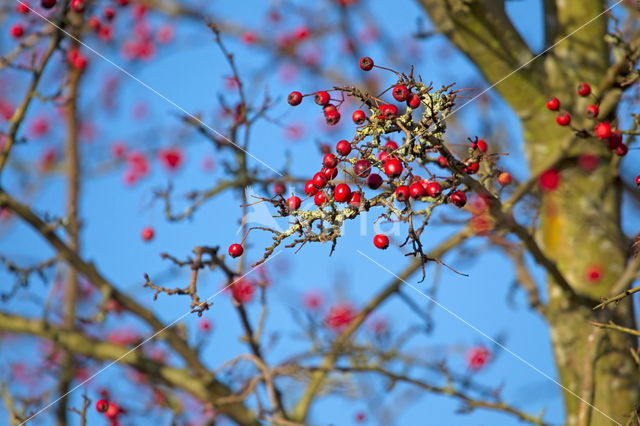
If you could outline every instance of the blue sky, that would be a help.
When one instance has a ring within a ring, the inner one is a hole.
[[[187,299],[162,296],[152,303],[150,291],[142,288],[144,272],[165,280],[185,280],[187,270],[176,275],[158,255],[165,250],[184,258],[198,244],[227,246],[240,238],[236,233],[241,213],[237,194],[227,193],[202,206],[190,221],[166,224],[160,202],[152,202],[153,190],[172,181],[177,195],[192,189],[207,189],[223,176],[219,168],[211,174],[201,171],[201,158],[216,154],[206,142],[196,136],[182,138],[175,130],[179,125],[176,108],[129,78],[124,77],[116,115],[97,119],[98,136],[85,153],[95,163],[105,159],[112,141],[122,139],[132,146],[167,146],[179,143],[186,147],[186,164],[175,176],[169,176],[155,163],[151,176],[130,189],[122,185],[122,168],[84,182],[81,215],[85,219],[82,240],[84,257],[95,260],[100,270],[120,288],[127,290],[169,322],[188,310]],[[406,259],[396,244],[384,253],[372,247],[373,224],[349,223],[335,253],[329,258],[329,245],[307,245],[297,254],[287,249],[268,265],[275,279],[267,294],[271,304],[266,334],[276,333],[280,339],[267,353],[268,360],[275,363],[307,348],[290,313],[300,309],[301,294],[312,288],[323,292],[328,302],[349,300],[359,307],[393,278],[359,253],[358,249],[395,273],[402,269]],[[443,260],[470,277],[459,276],[443,268],[440,272],[438,302],[493,338],[502,339],[505,346],[537,368],[555,378],[555,372],[545,323],[527,309],[524,297],[519,292],[512,307],[505,302],[514,277],[510,264],[500,253],[487,249],[484,241],[475,238],[469,246],[477,249],[471,257],[454,252]],[[188,111],[202,112],[211,124],[218,93],[228,93],[223,79],[231,73],[205,27],[185,22],[177,27],[176,42],[160,50],[156,60],[140,65],[128,66],[114,50],[89,39],[88,44]],[[559,423],[563,417],[559,387],[510,354],[498,350],[495,361],[474,376],[489,386],[503,385],[503,398],[530,413],[546,410],[545,421]],[[311,126],[302,140],[295,142],[284,141],[282,128],[264,121],[254,129],[250,152],[275,168],[281,168],[290,155],[294,175],[309,173],[320,162],[315,143],[324,140],[332,145],[339,139],[348,138],[353,127],[349,122],[329,136]],[[395,391],[401,400],[385,399],[380,407],[400,407],[393,413],[396,425],[433,424],[511,425],[518,420],[481,409],[469,415],[455,414],[458,403],[452,399],[400,387]],[[323,82],[301,75],[292,82],[282,82],[274,65],[266,80],[254,80],[256,68],[267,59],[260,51],[229,39],[226,44],[236,55],[241,74],[249,83],[251,95],[258,99],[266,88],[279,101],[272,114],[285,121],[315,123],[318,111],[307,103],[292,109],[283,101],[290,90],[313,91],[323,88]],[[416,335],[408,346],[408,352],[427,361],[446,359],[451,368],[465,373],[464,352],[474,344],[492,345],[482,335],[437,306],[433,311],[434,331]],[[438,84],[456,82],[465,87],[485,88],[485,84],[461,54],[453,52],[446,61],[434,53],[448,46],[440,35],[418,43],[421,53],[414,64],[419,73]],[[206,315],[215,326],[203,357],[212,368],[248,349],[238,339],[240,328],[227,294],[220,294]],[[505,164],[522,165],[518,123],[494,93],[490,93],[493,109],[485,116],[473,104],[458,115],[472,137],[495,127],[498,120],[513,147]],[[13,221],[1,228],[0,251],[28,264],[50,254],[44,243],[22,224]],[[351,424],[357,410],[369,413],[369,424],[375,424],[376,407],[369,407],[360,399],[328,397],[319,399],[311,413],[311,424]],[[370,1],[370,9],[393,38],[405,39],[422,13],[413,2]],[[262,28],[266,2],[255,0],[248,2],[216,0],[209,7],[216,15],[252,28]],[[509,12],[534,51],[541,48],[540,1],[508,1]],[[63,180],[52,176],[30,201],[38,212],[62,213]],[[388,319],[392,330],[400,331],[421,321],[405,305],[395,298],[384,305],[379,315]],[[87,386],[92,397],[99,386],[117,388],[129,405],[136,407],[136,390],[122,384],[122,369],[113,369],[102,374]],[[93,64],[83,89],[95,91],[104,75],[118,75],[117,70],[90,54]],[[2,363],[33,355],[36,348],[27,338],[19,348],[0,347]],[[267,234],[252,233],[245,256],[251,261],[257,260],[270,239]],[[433,247],[457,228],[443,225],[429,230],[425,236],[426,246]],[[202,274],[201,290],[204,297],[216,292],[223,281],[219,274]],[[60,143],[54,138],[18,148],[15,153],[22,158],[33,158],[49,143]],[[26,296],[8,302],[3,309],[22,313],[35,307]],[[149,119],[138,121],[130,119],[132,105],[143,101],[151,111]],[[327,54],[327,59],[347,70],[357,84],[358,70],[338,54]],[[35,280],[27,293],[43,300],[52,287]],[[156,228],[156,239],[147,245],[138,236],[145,225]],[[434,267],[423,284],[416,275],[410,283],[425,291],[433,285]],[[408,287],[405,293],[421,306],[429,301]],[[370,44],[366,54],[375,58],[385,54]],[[183,319],[195,336],[195,315]],[[259,313],[258,303],[248,305],[254,321]],[[405,406],[402,401],[410,398],[404,391],[413,391],[416,401]],[[134,424],[156,423],[144,417],[134,417]],[[336,40],[328,39],[325,49],[338,49]],[[463,217],[448,209],[447,217]],[[73,398],[78,405],[81,391],[76,391]],[[92,412],[92,424],[102,424]],[[368,385],[362,381],[360,391],[367,392]],[[0,276],[5,283],[9,278],[3,270]],[[42,415],[41,424],[49,424],[49,419]],[[297,19],[286,17],[294,28]],[[514,173],[523,178],[524,167]],[[14,177],[8,187],[18,185]]]

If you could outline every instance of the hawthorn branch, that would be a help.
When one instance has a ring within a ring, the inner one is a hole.
[[[36,95],[39,82],[46,67],[59,45],[61,41],[61,32],[56,30],[51,37],[47,48],[38,66],[33,69],[31,81],[26,91],[26,94],[21,103],[16,109],[9,121],[9,128],[5,142],[0,152],[0,179],[3,173],[2,173],[7,162],[11,151],[17,139],[17,134],[25,118],[32,101]]]
[[[608,323],[602,323],[593,321],[590,323],[594,326],[601,328],[614,330],[633,335],[634,336],[640,336],[640,331],[633,329],[621,326],[616,324],[612,321]]]
[[[329,352],[324,357],[321,366],[324,370],[314,371],[311,375],[310,381],[292,412],[291,418],[295,421],[303,422],[306,418],[312,401],[320,391],[329,369],[334,367],[343,348],[364,322],[367,317],[376,309],[392,296],[397,293],[402,284],[421,268],[422,262],[415,258],[398,276],[371,300],[367,304],[346,327],[334,341]],[[442,243],[429,253],[431,257],[439,258],[452,249],[458,246],[473,234],[467,227]]]
[[[208,383],[218,383],[212,373],[204,366],[195,350],[188,346],[187,342],[172,328],[168,328],[156,315],[139,304],[132,298],[116,288],[98,271],[94,265],[83,260],[61,239],[57,235],[54,230],[44,222],[28,207],[20,203],[0,188],[0,207],[6,206],[29,225],[46,240],[49,245],[57,252],[60,258],[68,263],[74,268],[107,297],[112,299],[125,309],[145,322],[157,333],[157,338],[165,339],[170,346],[182,357],[189,368],[202,377],[202,380]],[[241,408],[235,406],[230,409],[229,417],[236,416],[243,419],[252,418],[247,408]],[[220,394],[229,394],[231,391],[221,385],[215,385],[214,390]]]
[[[328,374],[335,372],[350,373],[376,373],[388,378],[393,382],[401,382],[413,385],[429,392],[450,396],[455,398],[461,401],[463,405],[461,411],[471,411],[478,408],[488,409],[505,413],[512,415],[520,420],[537,425],[549,425],[543,421],[541,416],[533,416],[518,409],[506,403],[498,401],[489,401],[474,398],[451,386],[442,387],[433,385],[406,375],[392,372],[376,365],[339,366],[326,367],[322,365],[320,366],[292,366],[287,368],[298,370],[306,370],[312,373],[321,372]]]
[[[40,320],[33,320],[14,315],[0,313],[0,329],[12,332],[35,335],[47,339],[72,352],[81,355],[100,361],[109,361],[128,366],[157,379],[169,386],[181,389],[199,400],[210,402],[221,412],[240,424],[256,425],[260,424],[252,411],[248,409],[239,401],[227,404],[217,404],[218,399],[230,396],[231,392],[226,386],[217,380],[182,368],[175,368],[148,358],[139,350],[130,351],[127,347],[93,339],[78,331],[65,329]]]

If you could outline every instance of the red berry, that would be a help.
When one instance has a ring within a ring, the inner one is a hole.
[[[626,155],[628,152],[628,147],[626,144],[622,143],[616,148],[615,152],[617,154],[615,155],[621,156],[621,157]]]
[[[24,27],[20,24],[14,24],[10,29],[11,36],[15,38],[19,38],[23,36],[24,34]]]
[[[467,201],[467,198],[465,193],[459,190],[450,194],[449,197],[450,201],[456,206],[460,208],[464,207]]]
[[[242,255],[244,251],[243,247],[239,244],[235,243],[229,246],[228,251],[229,255],[233,258],[236,258]]]
[[[331,151],[331,149],[329,145],[327,144],[321,144],[319,147],[320,152],[324,154],[330,153]]]
[[[407,104],[410,108],[415,109],[419,107],[421,103],[421,100],[419,96],[415,94],[410,94],[409,98],[407,100]]]
[[[103,12],[103,14],[106,20],[113,20],[113,19],[115,16],[115,10],[111,7],[106,7]]]
[[[540,186],[543,191],[552,191],[558,188],[560,181],[560,175],[558,170],[554,169],[549,169],[541,174],[539,178],[539,182]]]
[[[101,23],[99,19],[95,16],[91,16],[87,21],[89,27],[95,31],[99,31],[101,26]]]
[[[398,110],[397,106],[390,104],[384,104],[379,106],[379,108],[382,114],[382,118],[386,120],[390,120],[395,119],[398,115]]]
[[[314,176],[312,180],[314,186],[318,188],[322,188],[326,185],[328,180],[325,174],[321,172],[317,172]]]
[[[371,165],[369,161],[367,160],[362,159],[357,161],[356,162],[353,168],[354,172],[358,177],[365,178],[370,175],[371,169]]]
[[[577,92],[580,96],[585,97],[591,94],[591,88],[589,85],[589,84],[582,82],[584,83],[580,83],[577,88]]]
[[[303,97],[301,93],[297,91],[292,91],[288,96],[287,100],[288,102],[291,106],[296,106],[300,104],[302,100]]]
[[[402,163],[396,158],[390,158],[384,165],[384,170],[385,174],[391,178],[398,177],[402,173],[403,169]]]
[[[464,170],[465,172],[469,174],[473,174],[478,172],[479,170],[479,164],[478,162],[474,162],[465,167]]]
[[[361,196],[360,192],[352,192],[349,202],[349,205],[357,207],[359,207],[361,203]]]
[[[378,154],[378,158],[383,164],[391,158],[391,157],[387,152],[383,151]]]
[[[639,175],[635,178],[635,182],[638,187],[640,187],[640,175]]]
[[[341,116],[337,109],[333,109],[325,112],[325,119],[327,123],[327,124],[332,126],[337,124],[340,120]]]
[[[437,160],[437,164],[442,168],[444,168],[448,167],[448,162],[446,158],[442,156],[439,156]]]
[[[472,348],[467,355],[467,361],[468,365],[471,370],[477,371],[483,368],[489,361],[491,357],[491,353],[488,349],[481,346],[477,346],[479,347]]]
[[[286,187],[284,183],[280,182],[276,182],[273,186],[273,191],[274,195],[283,195],[286,191]]]
[[[143,241],[147,242],[152,240],[154,237],[155,233],[153,228],[151,227],[145,227],[142,231],[141,236],[143,240]]]
[[[323,106],[324,106],[328,105],[331,99],[329,93],[326,91],[318,91],[315,96],[315,100],[316,104]]]
[[[323,106],[323,113],[326,115],[327,112],[333,111],[337,111],[337,107],[335,105],[328,103],[330,104],[326,104],[328,105]]]
[[[594,170],[599,166],[600,159],[597,155],[590,153],[582,153],[578,158],[578,165],[584,170],[589,172]]]
[[[359,125],[363,124],[366,120],[366,115],[364,111],[360,110],[355,110],[352,115],[352,119],[355,124]]]
[[[409,199],[410,195],[410,189],[409,187],[405,185],[401,185],[396,188],[395,193],[396,200],[401,201],[405,201]]]
[[[442,191],[441,185],[437,182],[428,182],[425,189],[428,196],[433,197],[439,196]]]
[[[571,115],[567,112],[562,112],[564,113],[561,113],[556,117],[556,121],[558,125],[563,126],[568,126],[571,122]]]
[[[42,8],[46,9],[50,9],[52,8],[56,5],[57,1],[55,0],[41,0],[41,4]]]
[[[374,190],[379,188],[382,185],[383,181],[382,177],[378,174],[374,173],[367,178],[367,185],[369,188]]]
[[[513,179],[510,173],[506,172],[501,172],[498,177],[498,181],[500,185],[505,186],[506,186],[512,183]]]
[[[326,168],[326,167],[321,170],[322,175],[323,174],[324,174],[328,182],[329,181],[333,179],[337,176],[338,172],[337,168]]]
[[[374,64],[374,61],[369,57],[362,57],[359,61],[359,66],[361,70],[365,71],[369,71],[373,68]]]
[[[328,168],[334,168],[338,165],[338,161],[335,155],[331,153],[327,153],[323,158],[323,165]]]
[[[383,250],[388,248],[389,244],[389,239],[386,235],[380,234],[378,234],[374,236],[373,242],[375,246],[376,247]]]
[[[319,191],[314,197],[314,202],[317,206],[321,206],[325,204],[327,201],[328,200],[327,197],[326,193],[323,191]]]
[[[108,405],[107,413],[106,411],[105,415],[107,418],[115,420],[118,416],[120,414],[124,412],[124,411],[119,405],[114,402],[110,402]],[[113,424],[113,422],[110,423]]]
[[[71,2],[71,6],[72,10],[78,13],[82,13],[83,12],[85,8],[85,4],[84,0],[72,0]]]
[[[487,151],[488,147],[488,146],[485,140],[480,139],[475,143],[475,147],[481,152],[484,153]]]
[[[558,98],[554,97],[553,97],[549,99],[546,104],[547,109],[553,111],[558,111],[560,107],[560,102]]]
[[[346,140],[340,140],[336,145],[336,152],[342,156],[346,156],[351,152],[352,148],[350,143]]]
[[[587,107],[586,112],[587,117],[592,118],[597,118],[599,114],[599,108],[597,105],[593,104],[592,104]]]
[[[336,186],[334,190],[334,198],[336,202],[340,202],[341,203],[349,201],[351,198],[351,191],[350,187],[346,184],[343,183]]]
[[[420,182],[414,182],[409,186],[410,196],[415,199],[423,198],[422,197],[426,195],[424,194],[426,193],[425,189],[421,184]]]
[[[604,121],[599,123],[594,127],[594,132],[596,136],[597,137],[604,140],[604,139],[608,139],[611,135],[612,133],[611,128],[611,124],[608,122]]]
[[[392,93],[392,97],[399,102],[402,102],[406,100],[409,96],[410,93],[408,89],[405,85],[397,85],[393,88]]]
[[[29,8],[26,4],[22,3],[19,3],[16,7],[16,11],[21,14],[28,14],[30,9]]]
[[[97,401],[95,406],[97,411],[101,413],[106,413],[109,408],[109,404],[107,400],[101,399]]]
[[[311,179],[310,181],[309,181],[305,184],[304,193],[309,196],[315,195],[318,191],[318,190]]]
[[[395,141],[389,140],[385,145],[386,152],[387,151],[392,151],[398,149],[398,145]]]
[[[618,131],[613,131],[609,137],[607,142],[608,144],[608,149],[613,150],[617,149],[620,144],[622,144],[622,134]]]
[[[287,199],[287,204],[288,208],[290,211],[294,211],[298,209],[301,205],[301,199],[296,196],[292,196]]]

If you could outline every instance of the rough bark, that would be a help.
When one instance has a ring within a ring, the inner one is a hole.
[[[620,189],[616,168],[607,166],[611,157],[600,142],[581,138],[573,145],[561,167],[561,184],[558,190],[542,195],[539,226],[536,235],[547,256],[555,261],[575,292],[584,297],[572,299],[549,277],[547,287],[549,302],[547,315],[558,375],[563,386],[572,392],[564,391],[566,425],[597,425],[615,423],[572,394],[578,395],[616,421],[624,424],[638,402],[640,375],[628,349],[635,346],[633,338],[625,334],[596,332],[590,324],[592,320],[608,320],[603,312],[594,313],[591,301],[608,294],[618,278],[623,272],[628,254],[628,246],[620,227]],[[598,83],[605,80],[610,66],[610,53],[604,39],[608,20],[604,15],[584,27],[580,27],[602,12],[605,6],[602,0],[544,2],[546,42],[552,49],[504,81],[502,79],[534,56],[515,28],[505,11],[503,2],[492,0],[418,0],[437,28],[476,65],[489,84],[499,83],[495,88],[508,103],[521,120],[530,169],[533,174],[547,167],[548,160],[573,138],[571,130],[554,125],[554,115],[545,109],[545,102],[551,94],[561,98],[579,126],[586,100],[576,98],[575,87],[579,81]],[[576,156],[587,151],[601,156],[601,167],[586,173],[577,166]],[[616,322],[632,328],[635,324],[631,303],[628,299],[615,310]],[[609,118],[614,118],[619,91],[608,88],[602,103]],[[585,271],[592,263],[603,266],[603,278],[595,285],[587,283]],[[559,41],[575,30],[579,30],[565,40]]]

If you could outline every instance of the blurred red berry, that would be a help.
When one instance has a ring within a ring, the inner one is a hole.
[[[491,355],[490,350],[482,346],[478,346],[470,349],[467,355],[467,363],[469,368],[474,371],[477,371],[481,369],[486,366],[490,359]]]
[[[143,240],[143,241],[147,242],[152,240],[154,237],[155,233],[153,228],[151,227],[145,227],[142,231],[141,236]]]
[[[552,191],[558,188],[560,181],[560,175],[558,170],[554,169],[549,169],[541,174],[539,178],[539,182],[540,186],[543,191]]]
[[[551,110],[552,111],[558,111],[560,107],[560,102],[558,98],[554,97],[553,97],[547,101],[546,105],[547,109]]]
[[[105,413],[109,409],[109,405],[108,401],[104,400],[105,399],[101,399],[97,401],[95,406],[97,411],[101,413]]]
[[[327,314],[324,320],[325,324],[330,328],[336,330],[341,330],[351,322],[355,317],[356,313],[352,306],[348,304],[338,304],[340,305],[333,306]]]
[[[506,186],[512,183],[513,179],[511,174],[507,172],[501,172],[498,177],[498,183],[503,186]]]
[[[568,112],[564,112],[559,114],[556,118],[556,123],[561,126],[566,126],[570,125],[571,121],[571,116]]]
[[[596,136],[597,137],[604,140],[609,138],[612,134],[611,125],[608,121],[604,121],[599,123],[594,127],[594,132]]]

